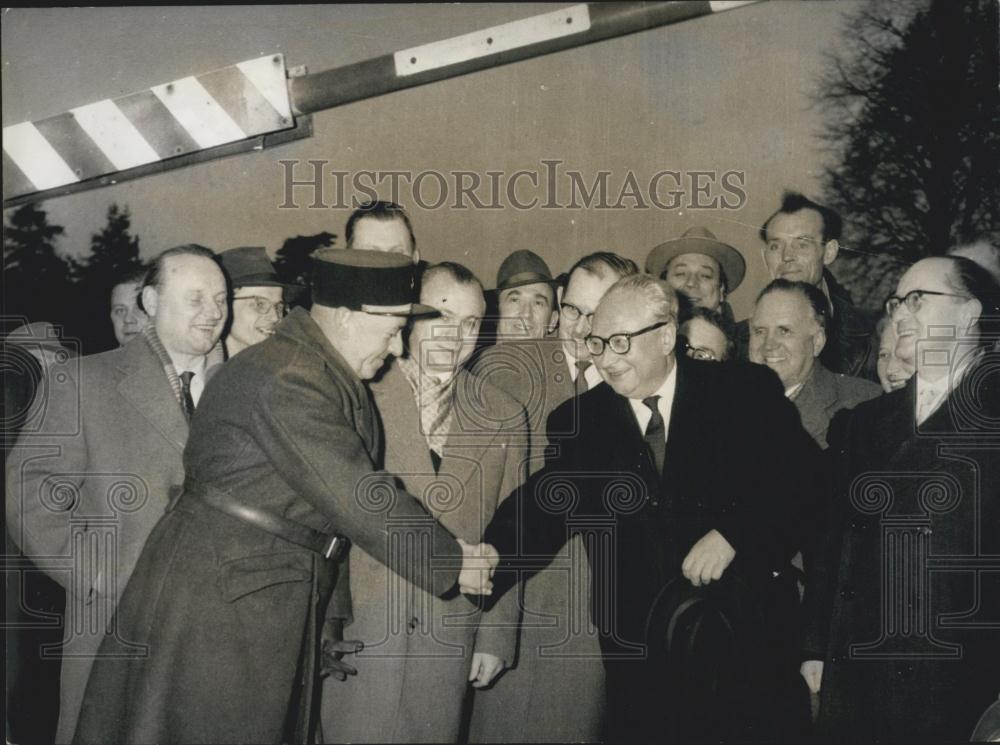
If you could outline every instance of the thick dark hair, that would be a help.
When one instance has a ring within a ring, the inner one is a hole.
[[[478,285],[480,291],[485,292],[483,284],[473,272],[465,266],[459,263],[450,261],[444,261],[434,264],[421,266],[418,281],[422,283],[438,274],[447,274],[459,284],[473,284]]]
[[[140,309],[147,312],[142,303],[142,292],[147,286],[159,290],[162,282],[162,269],[165,262],[170,256],[188,255],[201,256],[209,259],[218,264],[218,260],[215,253],[210,249],[198,244],[185,244],[167,249],[157,255],[144,274],[142,284],[137,294],[137,304]]]
[[[784,191],[780,207],[765,220],[759,230],[759,237],[762,242],[767,242],[766,232],[767,226],[771,220],[779,214],[793,214],[804,209],[813,210],[820,214],[823,224],[822,240],[824,244],[832,240],[839,240],[842,233],[842,218],[835,210],[821,205],[798,192],[792,191]]]
[[[576,270],[581,269],[602,277],[606,277],[608,272],[614,273],[618,279],[634,274],[639,273],[638,265],[632,260],[611,252],[602,251],[592,253],[581,258],[567,271],[565,284],[568,284],[569,279]]]
[[[680,326],[696,318],[701,319],[715,327],[723,334],[726,340],[726,360],[733,359],[735,354],[735,346],[736,330],[734,322],[719,311],[699,306],[692,306],[680,317]]]
[[[757,298],[757,304],[765,296],[773,292],[784,291],[801,294],[807,301],[812,309],[817,322],[825,331],[831,314],[830,303],[823,291],[814,285],[799,281],[791,281],[781,278],[773,280],[761,290]]]
[[[345,227],[345,240],[347,249],[353,248],[353,241],[356,223],[362,219],[369,218],[384,221],[389,221],[397,219],[402,220],[407,230],[411,243],[412,250],[416,250],[417,243],[409,217],[404,208],[394,202],[381,200],[375,200],[363,203],[351,213]]]
[[[974,261],[962,256],[950,255],[945,257],[953,263],[953,270],[946,278],[947,283],[958,292],[969,295],[980,302],[982,309],[977,325],[979,330],[978,344],[983,347],[990,347],[1000,340],[1000,286],[990,272]]]

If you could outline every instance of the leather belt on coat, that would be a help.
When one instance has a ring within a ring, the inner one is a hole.
[[[201,483],[187,483],[183,493],[196,498],[217,510],[275,536],[321,555],[325,558],[337,560],[341,557],[348,543],[346,538],[337,534],[328,535],[265,510],[247,505],[231,495]]]

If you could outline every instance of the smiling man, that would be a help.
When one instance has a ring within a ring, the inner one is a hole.
[[[240,351],[269,337],[287,312],[286,295],[298,287],[281,282],[263,247],[239,247],[222,252],[219,257],[229,280],[232,296],[231,322],[224,341],[227,356],[231,357]]]
[[[771,277],[815,286],[825,295],[830,305],[829,323],[826,329],[826,342],[820,359],[829,371],[877,380],[875,341],[872,337],[877,316],[855,307],[850,295],[836,280],[829,270],[839,254],[842,219],[838,213],[796,192],[785,192],[780,206],[762,225],[758,234],[763,244],[762,259]],[[740,358],[747,359],[749,340],[749,323],[745,320],[737,326],[737,345]]]
[[[815,285],[778,279],[771,282],[759,295],[750,322],[750,361],[770,367],[777,374],[785,389],[785,395],[795,403],[805,428],[821,447],[827,447],[827,434],[832,417],[841,409],[850,408],[881,393],[878,384],[863,379],[832,373],[818,359],[827,341],[825,329],[828,323],[829,304],[823,294]]]
[[[502,263],[497,273],[498,325],[498,341],[509,339],[541,339],[554,331],[559,316],[556,306],[556,284],[547,265],[543,259],[530,250],[518,250],[509,255]]]
[[[154,261],[144,279],[140,297],[152,320],[138,338],[115,350],[81,359],[79,381],[49,387],[41,430],[12,451],[7,462],[7,516],[12,536],[21,548],[67,589],[66,641],[63,650],[57,743],[71,741],[91,666],[121,594],[151,530],[166,509],[172,488],[183,483],[182,452],[188,437],[189,421],[204,387],[207,356],[220,337],[228,314],[225,278],[212,252],[203,246],[187,245],[164,250]]]
[[[951,256],[919,260],[904,273],[885,309],[899,336],[898,351],[914,359],[916,371],[904,387],[859,405],[838,421],[830,435],[835,490],[827,533],[804,597],[806,628],[802,675],[821,698],[816,732],[824,742],[956,741],[968,738],[985,708],[997,699],[997,620],[1000,616],[1000,577],[986,568],[1000,550],[1000,493],[1000,398],[996,343],[1000,313],[1000,287],[985,269],[965,257]],[[955,569],[938,570],[929,561],[953,562]]]
[[[721,719],[707,690],[706,709],[676,707],[670,680],[677,670],[661,667],[646,651],[668,631],[646,626],[657,597],[682,583],[699,588],[742,581],[758,591],[769,629],[787,629],[798,595],[785,570],[794,550],[802,517],[817,489],[813,480],[818,452],[771,372],[749,365],[723,365],[676,356],[677,298],[671,285],[642,273],[618,280],[600,300],[586,344],[605,382],[558,408],[549,417],[549,430],[563,431],[567,420],[576,422],[575,436],[563,438],[515,499],[504,501],[486,534],[502,555],[502,562],[556,555],[569,536],[607,525],[611,534],[584,542],[592,569],[592,620],[598,628],[607,676],[608,742],[686,741],[695,737],[777,740],[786,706],[780,693],[798,673],[788,656],[774,652],[792,643],[781,631],[754,646],[769,652],[753,662],[755,687]]]
[[[733,247],[718,240],[714,234],[706,228],[697,226],[688,230],[679,238],[658,245],[648,255],[645,265],[647,273],[669,282],[674,289],[688,297],[694,306],[723,313],[731,318],[732,313],[724,299],[742,283],[745,274],[746,266],[743,256]]]

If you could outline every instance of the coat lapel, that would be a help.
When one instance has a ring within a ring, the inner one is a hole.
[[[816,440],[826,430],[831,416],[831,409],[835,408],[837,401],[835,382],[833,375],[817,360],[811,375],[794,402],[799,412],[803,428]]]
[[[188,436],[189,426],[164,370],[154,352],[144,340],[137,340],[123,348],[119,371],[122,376],[117,386],[118,392],[138,410],[147,421],[178,449],[183,451]]]

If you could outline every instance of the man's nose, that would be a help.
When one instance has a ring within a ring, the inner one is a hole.
[[[390,340],[389,349],[388,351],[394,356],[398,357],[402,356],[403,351],[402,340],[402,333],[401,330],[396,332]]]
[[[694,274],[690,274],[685,278],[684,286],[689,288],[693,288],[697,286],[697,278]]]
[[[794,260],[795,256],[795,252],[792,243],[789,241],[783,244],[782,249],[782,260],[785,262],[790,262]]]

